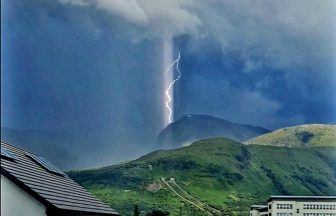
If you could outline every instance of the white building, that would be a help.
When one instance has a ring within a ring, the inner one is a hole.
[[[264,216],[268,215],[268,206],[264,205],[252,205],[251,208],[250,212],[250,216]]]
[[[63,172],[44,158],[15,147],[1,141],[1,216],[79,216],[83,215],[90,216],[110,216],[119,214],[105,204],[94,197],[87,191],[72,180]]]
[[[250,216],[259,216],[263,215],[272,216],[336,216],[336,196],[271,196],[268,200],[266,206],[252,205],[251,207]]]

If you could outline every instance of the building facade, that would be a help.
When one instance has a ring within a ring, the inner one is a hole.
[[[250,216],[259,216],[263,215],[274,216],[336,216],[336,196],[271,196],[268,200],[266,206],[261,206],[255,205],[251,206]]]
[[[5,177],[6,176],[1,175],[1,215],[7,216],[5,215],[18,216],[22,215],[29,216],[46,216],[46,207],[39,202],[30,195],[24,191],[11,181]],[[20,206],[20,208],[17,207]]]
[[[268,206],[264,205],[252,205],[251,207],[250,216],[267,216],[268,214]]]

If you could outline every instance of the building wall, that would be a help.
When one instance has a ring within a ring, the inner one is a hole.
[[[46,216],[46,210],[45,206],[40,203],[32,197],[29,194],[22,190],[8,179],[5,176],[1,175],[1,216]]]
[[[336,216],[336,202],[320,201],[315,200],[310,201],[278,200],[274,200],[267,205],[271,205],[271,210],[270,207],[268,212],[273,216]]]
[[[251,210],[250,212],[250,216],[260,216],[260,212],[257,210]]]
[[[268,212],[261,212],[257,210],[251,210],[250,212],[250,216],[268,216]]]

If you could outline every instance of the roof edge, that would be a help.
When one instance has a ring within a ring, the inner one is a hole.
[[[41,203],[47,208],[54,207],[51,203],[30,188],[21,181],[14,176],[9,172],[2,167],[1,168],[1,174],[3,175],[16,185],[21,189],[26,192],[35,199]]]
[[[90,212],[73,210],[61,209],[55,206],[30,188],[21,181],[14,176],[9,172],[2,167],[1,168],[1,174],[12,182],[21,189],[27,193],[39,202],[43,204],[46,208],[47,215],[53,215],[57,216],[66,215],[76,215],[79,213],[82,215],[88,215],[93,216],[91,215],[98,216],[110,216],[114,215],[117,216],[121,214],[117,213],[118,212],[112,213],[102,213]]]
[[[34,153],[21,147],[18,147],[17,145],[10,143],[6,141],[0,140],[1,145],[2,144],[9,145],[10,146],[18,149],[29,153],[34,154]]]
[[[75,215],[73,216],[81,215],[86,216],[84,215],[91,216],[120,216],[120,214],[116,212],[114,213],[99,213],[93,212],[81,211],[73,210],[63,209],[51,207],[52,208],[47,208],[47,215],[54,216],[68,216]]]
[[[281,200],[288,199],[305,200],[317,199],[322,200],[336,200],[336,196],[270,196],[267,201],[268,202],[270,202],[272,200]]]

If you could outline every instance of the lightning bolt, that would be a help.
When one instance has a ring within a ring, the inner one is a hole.
[[[172,102],[172,96],[171,98],[170,91],[171,89],[178,80],[180,80],[181,76],[182,76],[181,72],[179,68],[180,56],[180,52],[178,55],[178,58],[173,61],[168,67],[169,68],[165,71],[165,75],[166,74],[172,69],[175,64],[176,68],[176,69],[178,73],[178,74],[177,78],[173,79],[168,86],[168,87],[165,92],[166,99],[165,104],[165,105],[169,112],[168,117],[169,123],[172,123],[172,109],[170,105],[171,100]]]

